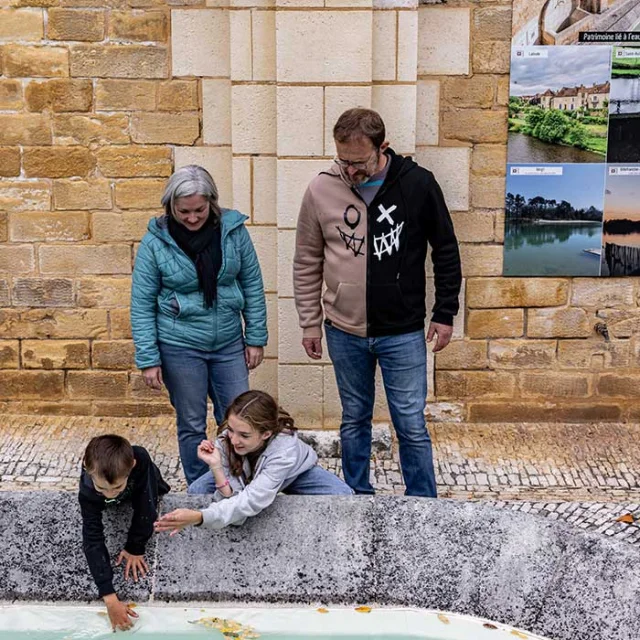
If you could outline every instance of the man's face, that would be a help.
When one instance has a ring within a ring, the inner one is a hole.
[[[363,137],[353,138],[346,142],[335,142],[337,151],[336,162],[339,166],[344,177],[351,185],[356,186],[364,182],[378,171],[381,149],[376,149],[370,139]]]

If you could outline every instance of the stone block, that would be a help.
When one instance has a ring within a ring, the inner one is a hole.
[[[256,224],[277,224],[277,160],[273,157],[253,157],[253,163],[252,182],[253,204],[252,221]]]
[[[252,31],[252,72],[254,81],[276,81],[276,34],[275,11],[254,11],[251,12],[252,21],[251,25]]]
[[[278,346],[279,342],[278,337],[278,296],[274,293],[266,294],[268,334],[268,343],[265,347],[264,352],[265,358],[277,358],[278,354]]]
[[[77,280],[77,305],[81,307],[97,307],[101,308],[116,307],[128,307],[130,302],[131,282],[129,278],[121,277],[90,277]]]
[[[471,338],[481,339],[486,338],[512,338],[521,337],[524,332],[524,309],[508,309],[470,310],[467,315],[467,335]]]
[[[558,341],[558,351],[557,355],[559,365],[564,368],[595,369],[609,368],[624,369],[632,366],[630,345],[628,341],[622,341],[604,342],[601,338],[597,340],[589,340],[575,339]]]
[[[189,164],[197,164],[205,168],[212,176],[218,189],[220,203],[224,206],[231,206],[232,198],[232,151],[230,147],[174,147],[176,169]]]
[[[549,309],[528,309],[527,336],[535,338],[567,338],[588,337],[592,331],[587,313],[583,309],[575,308],[553,308]]]
[[[7,213],[0,211],[0,242],[6,242],[8,235],[8,223],[7,225],[8,218]],[[3,300],[2,292],[3,290],[1,283],[0,285],[0,301]],[[0,306],[4,306],[1,303]]]
[[[47,12],[47,35],[49,40],[76,41],[102,41],[105,36],[105,11],[101,10],[51,7]]]
[[[99,149],[96,154],[98,167],[103,176],[110,177],[154,177],[158,176],[167,177],[172,174],[172,165],[171,150],[164,147],[144,146],[136,145],[134,146],[110,146]]]
[[[510,65],[510,41],[481,41],[475,43],[473,48],[472,57],[473,72],[478,73],[501,74],[509,73]]]
[[[499,41],[510,42],[512,35],[512,10],[510,6],[499,7],[480,7],[475,9],[473,13],[473,42]]]
[[[202,121],[202,134],[204,144],[219,145],[231,145],[232,132],[231,85],[230,80],[202,80],[203,100]],[[275,115],[272,108],[268,113]],[[275,96],[272,105],[275,109]]]
[[[69,147],[37,147],[25,148],[23,152],[23,169],[26,177],[55,178],[86,177],[95,168],[96,160],[90,150],[84,147]]]
[[[10,211],[14,212],[25,211],[47,211],[50,207],[50,198],[49,184],[45,182],[30,181],[28,182],[11,182],[0,183],[0,211]]]
[[[0,340],[0,369],[17,369],[19,366],[19,342],[16,340],[11,341],[5,340]]]
[[[0,78],[0,110],[19,110],[22,106],[22,86],[20,80],[4,78]]]
[[[299,326],[298,317],[293,298],[286,298],[280,297],[278,300],[278,333],[280,337],[278,348],[278,358],[280,364],[298,364],[305,365],[311,363],[323,365],[324,364],[331,364],[328,354],[325,341],[323,339],[323,354],[321,359],[317,361],[312,361],[307,355],[301,344],[302,336],[302,330]]]
[[[495,81],[492,76],[484,75],[477,75],[469,77],[450,77],[444,80],[442,94],[444,102],[454,107],[466,107],[489,108],[494,104],[495,86]]]
[[[324,87],[287,87],[277,87],[277,148],[277,156],[322,156],[324,152],[323,108],[324,102]]]
[[[130,309],[113,309],[109,311],[110,337],[112,339],[131,339]]]
[[[233,81],[249,81],[253,79],[252,65],[253,63],[252,40],[252,11],[248,10],[230,12],[230,41],[231,45],[230,62],[230,76]]]
[[[89,213],[82,211],[78,212],[66,211],[62,213],[56,212],[16,212],[11,214],[9,222],[9,236],[12,241],[21,242],[55,241],[70,242],[86,240],[90,238]]]
[[[569,283],[567,279],[537,278],[473,278],[468,280],[467,293],[467,305],[471,308],[522,307],[539,307],[558,306],[568,303]]]
[[[165,386],[162,390],[156,390],[152,389],[145,384],[142,375],[138,373],[131,373],[129,381],[129,390],[131,398],[144,399],[156,401],[163,400],[168,400],[168,393]],[[133,363],[131,367],[135,369],[135,365]],[[130,356],[133,358],[133,351]]]
[[[131,116],[131,134],[134,142],[152,144],[176,144],[191,145],[200,137],[200,124],[198,112],[188,113],[156,113],[142,112]]]
[[[71,47],[70,70],[71,76],[78,77],[105,78],[166,78],[168,74],[168,54],[165,46],[153,46],[110,44],[79,44]]]
[[[370,82],[372,78],[372,11],[328,11],[278,11],[276,17],[277,77],[279,82],[332,83]],[[308,55],[309,51],[314,51],[313,57]],[[300,64],[301,59],[305,61],[304,65]]]
[[[48,115],[34,114],[6,114],[0,113],[0,145],[50,145],[52,140],[51,129],[51,121]]]
[[[428,402],[425,411],[425,416],[428,423],[458,423],[464,421],[465,411],[464,405],[461,403],[439,402]]]
[[[91,356],[92,368],[97,369],[120,370],[130,370],[135,368],[134,357],[134,346],[132,341],[94,341],[92,345]]]
[[[128,384],[128,374],[125,372],[115,372],[105,373],[97,371],[70,371],[67,375],[67,388],[68,394],[71,399],[112,399],[125,398]]]
[[[596,392],[599,396],[618,397],[629,399],[635,399],[640,397],[640,376],[633,373],[626,374],[620,373],[605,373],[598,376],[596,387]]]
[[[93,415],[108,417],[152,417],[174,415],[175,411],[170,404],[156,401],[152,403],[145,403],[138,400],[134,402],[115,401],[97,402],[93,402]]]
[[[277,199],[278,221],[278,228],[295,228],[302,199],[308,184],[319,172],[328,168],[330,163],[326,160],[278,160],[277,168],[278,176]]]
[[[372,65],[372,77],[373,81],[395,81],[397,69],[397,39],[398,33],[397,16],[397,12],[389,11],[375,11],[372,16],[373,22],[372,50],[373,54]]]
[[[19,371],[1,370],[0,375],[0,399],[5,400],[9,399],[30,400],[60,400],[64,395],[64,372],[51,372]]]
[[[505,144],[507,140],[507,111],[502,109],[448,108],[442,111],[441,130],[442,136],[447,139],[475,143],[498,143]]]
[[[0,335],[8,339],[44,339],[62,339],[93,338],[105,336],[107,332],[107,311],[97,309],[85,310],[35,309],[25,311],[11,310],[0,311]]]
[[[200,104],[198,92],[198,81],[194,80],[169,80],[171,81],[161,82],[158,86],[158,110],[163,111],[177,112],[188,111],[198,111],[200,108]]]
[[[156,90],[155,83],[150,80],[128,80],[100,79],[96,82],[96,109],[108,111],[139,111],[154,110],[156,106]]]
[[[372,108],[379,112],[385,123],[387,138],[396,152],[408,155],[415,153],[416,139],[416,130],[417,92],[415,84],[398,85],[373,85],[372,90]]]
[[[278,361],[275,359],[265,359],[259,367],[250,372],[249,377],[250,388],[262,390],[277,398],[278,396]]]
[[[324,155],[334,156],[336,152],[333,136],[333,129],[338,119],[343,112],[354,107],[360,107],[371,108],[371,95],[372,91],[370,86],[328,86],[324,88]]]
[[[243,154],[271,154],[276,153],[276,87],[272,85],[233,85],[232,90],[232,142],[234,153]]]
[[[627,279],[619,278],[608,278],[604,280],[593,278],[581,278],[571,280],[571,305],[579,307],[629,307],[634,305],[634,283]]]
[[[397,80],[403,82],[415,82],[417,77],[418,53],[418,13],[415,11],[398,11],[398,46],[397,69]]]
[[[469,169],[471,158],[471,152],[469,148],[455,147],[418,147],[416,155],[416,159],[420,165],[432,171],[442,190],[448,207],[453,211],[465,211],[469,209]]]
[[[506,184],[504,175],[500,176],[479,176],[472,174],[471,179],[471,206],[478,208],[499,208],[504,207]]]
[[[520,374],[520,384],[521,392],[524,397],[530,396],[557,397],[585,397],[590,395],[590,382],[591,376],[585,373],[573,374],[565,372],[553,372],[547,371],[543,373],[528,372]]]
[[[629,309],[603,309],[598,311],[596,316],[608,326],[611,336],[617,338],[629,338],[637,335],[640,331],[640,311],[634,308]]]
[[[33,46],[13,44],[2,46],[3,70],[4,75],[10,77],[69,77],[69,52],[67,48],[50,46]]]
[[[440,98],[440,82],[437,80],[419,80],[417,86],[417,106],[416,129],[416,143],[418,146],[437,145],[439,140]]]
[[[488,343],[483,340],[456,340],[451,342],[445,349],[435,355],[435,363],[438,370],[455,370],[484,369],[488,368],[489,361],[487,354]]]
[[[470,70],[470,8],[460,8],[421,7],[419,11],[418,70],[418,75],[467,75]]]
[[[226,10],[196,9],[194,10],[175,10],[171,11],[172,69],[174,76],[195,76],[226,77],[230,76],[230,35],[229,14]],[[210,36],[215,33],[215,37]]]
[[[90,366],[90,353],[88,341],[44,340],[22,340],[22,359],[23,367],[27,369],[84,369]]]
[[[15,278],[13,285],[12,298],[14,306],[39,307],[68,307],[73,306],[73,281],[69,279],[56,278],[50,279],[39,278]]]
[[[20,149],[19,147],[0,147],[0,177],[15,177],[20,175],[21,160]]]
[[[508,106],[509,101],[510,87],[510,77],[502,75],[497,78],[496,97],[496,105],[504,106]]]
[[[35,266],[34,255],[34,247],[30,245],[17,245],[5,244],[0,246],[0,273],[21,274],[29,273],[33,272]]]
[[[120,213],[102,212],[97,212],[92,215],[93,239],[96,242],[139,242],[145,234],[150,220],[154,215],[149,212],[135,212],[128,211]]]
[[[233,206],[238,211],[245,212],[250,216],[252,208],[252,187],[251,183],[252,179],[252,157],[247,156],[243,157],[236,156],[232,160]]]
[[[478,144],[473,147],[471,170],[474,174],[480,176],[495,176],[504,177],[506,169],[506,162],[507,158],[505,145],[496,144]],[[503,200],[505,194],[501,192]],[[503,201],[501,206],[505,206]]]
[[[278,292],[279,296],[293,298],[294,294],[293,289],[293,283],[292,268],[295,250],[295,238],[296,234],[295,230],[278,230]]]
[[[66,114],[55,116],[53,124],[54,143],[61,145],[72,145],[77,144],[85,146],[99,145],[126,144],[130,143],[129,126],[129,116],[124,114],[114,114],[76,115]]]
[[[279,364],[278,369],[279,403],[293,415],[305,415],[305,428],[317,428],[322,426],[323,422],[323,367],[315,365],[289,365]]]
[[[159,208],[162,195],[167,181],[163,179],[141,178],[134,178],[116,182],[115,189],[115,201],[118,207],[122,209],[148,209]]]
[[[169,32],[169,15],[165,10],[147,10],[121,11],[114,11],[110,12],[109,29],[109,37],[111,41],[148,42],[167,42]]]
[[[111,199],[111,188],[108,180],[98,179],[90,179],[88,180],[56,180],[53,184],[53,191],[54,205],[55,209],[70,210],[111,209],[112,204]]]
[[[42,9],[32,8],[19,9],[15,8],[0,8],[0,43],[6,42],[25,41],[40,41],[43,37],[43,21],[44,21]]]
[[[40,273],[45,274],[78,275],[125,274],[131,273],[131,249],[129,245],[118,244],[110,245],[80,245],[72,247],[60,246],[42,246],[39,250]]]
[[[439,399],[443,398],[504,397],[510,398],[514,395],[516,379],[515,374],[505,372],[483,371],[456,372],[450,371],[436,371],[435,377],[436,383],[436,394]]]
[[[492,211],[484,211],[481,210],[472,212],[460,212],[451,214],[456,235],[459,242],[468,243],[492,242],[495,237],[494,225],[495,223],[495,213]]]
[[[498,276],[502,273],[503,265],[503,246],[497,245],[463,244],[460,247],[463,277],[488,276]]]
[[[250,226],[249,231],[254,246],[259,259],[264,285],[265,291],[273,292],[277,291],[278,240],[277,229],[274,227],[268,227]]]
[[[567,403],[566,399],[556,402],[548,401],[543,404],[538,400],[529,402],[516,402],[510,400],[497,403],[473,402],[469,407],[469,421],[482,423],[491,422],[527,422],[531,423],[562,422],[585,424],[596,422],[608,422],[620,420],[622,413],[620,407],[614,404],[585,404]]]
[[[90,79],[53,79],[39,82],[34,81],[27,84],[25,92],[25,99],[28,111],[42,111],[46,109],[56,112],[85,112],[90,110],[92,106],[93,87]]]
[[[556,340],[534,340],[528,339],[526,340],[492,340],[489,345],[489,353],[490,367],[498,369],[547,369],[553,366],[556,359]]]

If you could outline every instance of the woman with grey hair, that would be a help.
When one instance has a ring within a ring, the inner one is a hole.
[[[180,456],[188,485],[209,470],[197,456],[198,445],[206,439],[207,397],[211,398],[217,423],[221,424],[228,405],[240,394],[248,390],[248,371],[261,364],[267,339],[266,305],[261,271],[253,245],[244,223],[248,218],[235,210],[222,209],[218,202],[218,191],[210,174],[201,166],[189,165],[176,170],[169,180],[162,198],[165,214],[151,220],[137,253],[133,274],[131,304],[131,319],[136,365],[141,369],[145,384],[155,390],[167,386],[171,402],[176,411]]]

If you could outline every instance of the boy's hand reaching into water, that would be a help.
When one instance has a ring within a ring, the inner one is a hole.
[[[129,573],[131,572],[134,582],[138,582],[138,577],[143,578],[149,571],[148,566],[144,559],[144,555],[134,555],[129,553],[125,550],[120,552],[120,553],[115,564],[118,566],[125,560],[125,580],[129,580]]]
[[[138,618],[138,614],[126,603],[120,601],[115,593],[103,597],[103,599],[107,608],[107,612],[110,620],[113,631],[122,630],[127,630],[133,627],[134,621],[130,618]]]

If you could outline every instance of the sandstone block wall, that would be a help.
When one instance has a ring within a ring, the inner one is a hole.
[[[0,0],[0,409],[11,412],[110,415],[153,415],[172,412],[165,395],[146,390],[134,366],[128,314],[130,276],[136,249],[150,217],[159,213],[159,200],[165,180],[175,167],[194,162],[209,168],[219,185],[223,205],[236,207],[250,216],[250,231],[262,263],[268,304],[270,339],[265,362],[252,376],[252,383],[277,395],[306,427],[337,427],[341,413],[330,360],[311,363],[301,349],[290,278],[298,206],[308,180],[331,161],[334,151],[330,128],[343,109],[358,105],[376,107],[386,120],[392,145],[434,171],[445,192],[461,243],[465,282],[452,345],[429,364],[430,420],[636,420],[640,359],[638,285],[634,280],[501,278],[511,9],[510,0],[450,0],[446,5],[403,0]],[[612,340],[606,343],[593,329],[595,322],[607,322]],[[388,417],[380,383],[375,418]]]

